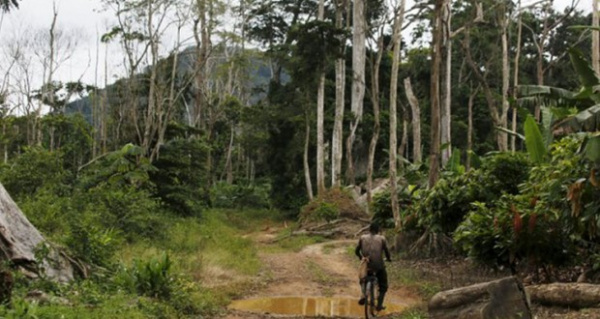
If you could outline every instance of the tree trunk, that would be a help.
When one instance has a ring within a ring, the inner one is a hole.
[[[404,83],[406,95],[411,108],[412,118],[412,124],[413,146],[413,163],[419,163],[422,161],[421,144],[421,137],[420,108],[418,100],[414,94],[412,87],[410,78],[405,78]]]
[[[350,184],[355,184],[355,176],[353,159],[352,154],[352,150],[355,139],[356,130],[362,118],[363,106],[363,102],[365,91],[365,67],[366,51],[365,46],[366,42],[365,7],[365,0],[355,0],[353,8],[353,36],[352,67],[353,70],[351,104],[351,111],[353,115],[353,123],[351,123],[350,134],[346,142],[347,152],[347,177]]]
[[[592,14],[593,12],[592,27],[593,27],[592,31],[592,49],[591,47],[592,55],[592,62],[593,68],[596,74],[596,75],[600,75],[600,32],[597,28],[600,26],[599,19],[600,21],[599,14],[600,16],[599,9],[599,4],[600,0],[593,0],[593,7]]]
[[[508,124],[507,121],[508,111],[510,106],[508,100],[509,81],[510,75],[508,44],[508,31],[509,19],[505,7],[502,22],[502,103],[500,121],[500,127],[506,129]],[[508,134],[504,131],[497,132],[499,140],[499,149],[502,151],[508,151]]]
[[[384,50],[384,42],[383,33],[382,31],[378,41],[378,51],[375,62],[372,64],[371,97],[373,108],[374,123],[373,128],[373,132],[369,146],[367,176],[367,211],[368,211],[372,201],[372,178],[374,167],[374,163],[375,153],[380,131],[380,106],[379,104],[380,100],[379,96],[380,92],[379,83],[379,76],[380,66]]]
[[[447,0],[436,0],[435,5],[433,27],[433,34],[430,91],[431,99],[431,137],[429,169],[429,187],[433,187],[436,183],[439,177],[440,165],[440,142],[441,138],[440,127],[440,101],[439,97],[440,89],[440,66],[441,62],[442,20],[442,12]]]
[[[397,178],[396,174],[397,166],[397,104],[398,78],[398,73],[400,61],[401,45],[402,45],[401,36],[404,14],[405,0],[401,0],[395,16],[392,41],[393,41],[393,53],[391,71],[390,96],[390,120],[389,165],[390,187],[392,210],[396,228],[401,225],[397,195]]]
[[[469,171],[471,167],[471,155],[473,147],[473,107],[474,99],[478,93],[478,89],[470,94],[468,102],[468,122],[467,145],[467,151],[466,166],[466,170]]]
[[[509,277],[498,280],[440,292],[433,296],[428,305],[429,314],[431,319],[457,319],[461,318],[484,319],[494,319],[498,318],[509,319],[523,319],[532,318],[530,309],[525,292],[522,288],[521,284],[513,277]]]
[[[38,230],[31,224],[12,199],[5,189],[0,183],[0,260],[9,260],[17,267],[23,271],[26,276],[33,277],[45,276],[53,280],[60,282],[68,282],[73,280],[77,271],[82,275],[86,275],[85,268],[70,258],[65,254],[49,244]],[[36,257],[36,252],[42,245],[46,245],[50,250],[48,255],[44,258],[41,265]]]
[[[320,75],[318,87],[317,98],[317,157],[316,161],[317,171],[316,173],[317,177],[317,195],[321,195],[325,190],[325,171],[324,164],[325,160],[324,158],[325,154],[324,143],[324,110],[325,88],[325,71],[320,69]],[[318,16],[318,20],[321,21],[324,19],[324,0],[319,0]]]
[[[514,60],[513,81],[513,98],[516,102],[517,96],[517,90],[519,83],[519,66],[521,50],[522,32],[522,23],[521,4],[521,0],[519,0],[517,12],[519,12],[517,36],[517,44],[515,56]],[[516,132],[517,128],[517,110],[515,106],[512,110],[512,125],[511,127],[513,132]],[[512,134],[511,139],[511,151],[514,152],[516,151],[516,136]]]
[[[600,297],[600,285],[584,283],[551,283],[553,284],[530,286],[526,287],[526,290],[531,299],[531,302],[548,306],[581,309],[579,308],[596,307],[600,305],[599,295]]]
[[[443,37],[442,42],[445,49],[445,55],[444,53],[445,63],[443,69],[443,77],[442,94],[440,131],[441,145],[445,146],[441,153],[441,165],[444,167],[451,156],[452,149],[451,140],[451,88],[452,66],[451,18],[452,14],[451,9],[451,1],[447,1],[442,9],[442,35]]]
[[[335,116],[332,137],[331,174],[331,183],[333,187],[341,187],[341,177],[343,154],[343,123],[345,100],[345,75],[346,71],[345,62],[345,58],[338,58],[335,63],[336,83],[335,81],[336,89]],[[345,0],[342,0],[342,5],[338,5],[338,0],[336,0],[336,27],[341,29],[343,25],[343,12],[347,4]],[[345,52],[345,42],[343,47],[341,52]]]
[[[308,113],[306,113],[305,120],[306,120],[305,131],[305,139],[303,157],[303,162],[305,181],[306,188],[307,194],[309,201],[313,201],[313,192],[311,178],[310,174],[309,157],[310,133],[310,119]]]

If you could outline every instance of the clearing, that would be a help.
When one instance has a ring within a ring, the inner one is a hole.
[[[358,283],[358,271],[359,261],[354,255],[354,248],[358,239],[331,240],[307,245],[292,251],[277,246],[276,237],[281,229],[271,228],[251,235],[259,250],[259,256],[263,264],[258,280],[259,284],[249,291],[245,292],[239,300],[234,301],[223,318],[228,319],[257,318],[304,318],[308,317],[331,318],[355,318],[361,315],[357,302],[361,292]],[[397,313],[421,302],[421,297],[391,280],[385,303],[390,313]],[[249,307],[260,307],[267,310],[241,310]],[[342,310],[330,310],[337,307]],[[383,312],[381,318],[387,318]],[[274,307],[272,298],[276,300]]]

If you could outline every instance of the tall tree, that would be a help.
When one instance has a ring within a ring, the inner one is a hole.
[[[317,98],[317,157],[316,161],[317,165],[317,194],[320,195],[325,191],[325,166],[324,127],[324,114],[325,92],[325,70],[323,67],[320,71],[318,83]],[[324,6],[324,0],[320,0],[318,8],[318,21],[323,21],[325,9]]]
[[[600,20],[599,6],[600,0],[592,0],[593,2],[592,12],[593,16],[592,25],[593,29],[592,30],[592,45],[591,49],[592,53],[592,63],[593,69],[598,76],[600,73],[600,30],[597,29],[600,27],[599,19]]]
[[[429,172],[429,187],[433,187],[436,183],[439,177],[440,167],[440,142],[441,138],[440,125],[440,113],[441,109],[439,96],[440,90],[440,70],[442,51],[442,39],[443,35],[442,22],[443,9],[447,0],[435,0],[435,4],[432,24],[433,30],[431,68],[430,94],[431,112],[431,138],[430,149]]]
[[[397,191],[397,177],[396,173],[397,167],[397,104],[398,78],[398,73],[399,69],[402,38],[401,34],[405,8],[405,0],[400,0],[399,6],[395,11],[393,33],[392,37],[393,45],[393,50],[391,72],[390,95],[390,129],[389,162],[389,171],[392,211],[396,227],[400,226],[401,223],[398,204],[398,200],[396,195]]]
[[[362,118],[365,87],[366,35],[366,31],[365,0],[355,0],[353,8],[353,25],[352,58],[352,72],[351,111],[353,119],[350,124],[349,136],[346,141],[347,171],[348,183],[355,184],[355,173],[353,159],[353,146],[355,141],[357,128]]]
[[[345,104],[346,63],[345,56],[346,46],[345,41],[340,41],[341,45],[341,53],[339,58],[335,62],[335,72],[336,76],[335,81],[336,92],[335,105],[335,116],[332,136],[331,173],[331,185],[337,187],[341,186],[341,177],[343,154],[343,124]],[[348,0],[333,0],[336,7],[336,18],[335,23],[337,29],[348,29],[349,20],[348,15],[349,5]],[[346,27],[344,27],[344,13],[346,16]]]

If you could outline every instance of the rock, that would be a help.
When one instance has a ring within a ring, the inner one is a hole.
[[[528,319],[532,317],[526,293],[515,277],[507,277],[498,280],[455,289],[441,292],[435,295],[430,301],[428,306],[430,319],[436,319]]]

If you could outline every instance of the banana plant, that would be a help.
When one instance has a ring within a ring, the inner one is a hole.
[[[552,122],[551,129],[552,135],[556,136],[569,134],[577,132],[595,132],[600,131],[600,80],[592,68],[590,64],[584,57],[583,53],[577,49],[571,48],[569,52],[571,63],[579,78],[580,83],[580,87],[579,91],[571,91],[567,89],[547,86],[533,85],[523,85],[518,87],[519,97],[517,101],[519,106],[528,106],[534,104],[541,104],[551,108],[554,115],[559,115],[557,120]],[[564,116],[565,112],[569,115]]]

